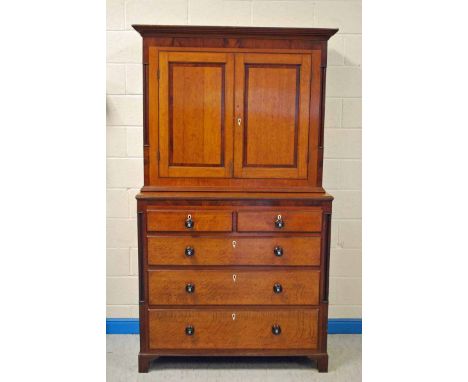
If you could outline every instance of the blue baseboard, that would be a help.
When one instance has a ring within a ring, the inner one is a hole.
[[[362,318],[353,319],[355,318],[347,318],[333,319],[333,318],[328,320],[328,334],[362,334]]]
[[[106,334],[139,334],[139,318],[106,318]]]
[[[139,319],[135,318],[106,318],[106,334],[139,334]],[[341,318],[339,319],[329,319],[328,324],[328,334],[362,334],[362,319]]]

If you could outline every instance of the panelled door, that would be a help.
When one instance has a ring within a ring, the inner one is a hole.
[[[307,178],[307,168],[310,86],[311,56],[306,54],[286,54],[238,53],[235,57],[235,125],[234,158],[234,177],[239,178],[282,178],[303,179]]]
[[[234,57],[232,53],[205,52],[163,52],[159,52],[159,172],[161,177],[232,177],[233,143],[233,133],[232,129],[234,118],[233,114],[234,76]]]
[[[309,136],[309,115],[311,64],[311,56],[307,54],[285,54],[159,51],[159,175],[163,177],[196,178],[200,177],[235,178],[248,178],[307,179]]]

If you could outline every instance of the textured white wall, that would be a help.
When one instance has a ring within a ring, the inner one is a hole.
[[[143,183],[142,134],[142,94],[141,37],[131,28],[131,24],[165,24],[321,27],[340,28],[339,33],[330,39],[326,94],[324,186],[335,197],[332,233],[330,296],[330,317],[361,317],[361,1],[305,0],[290,1],[274,0],[107,0],[107,248],[107,317],[138,317],[136,208],[135,195]]]

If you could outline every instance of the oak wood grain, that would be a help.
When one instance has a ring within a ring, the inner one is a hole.
[[[316,270],[294,270],[290,269],[272,270],[258,270],[254,268],[247,269],[243,268],[234,268],[227,270],[200,269],[194,270],[179,269],[175,270],[148,270],[149,305],[238,305],[242,304],[261,305],[316,305],[319,301],[319,284],[320,272]],[[282,293],[274,293],[273,286],[278,283],[282,286]],[[189,293],[185,290],[188,283],[195,286],[193,293]]]
[[[149,236],[147,240],[148,246],[148,264],[153,265],[259,265],[296,266],[320,266],[321,239],[319,236],[297,237],[191,237],[184,236],[180,237],[168,236]],[[190,257],[186,253],[187,248],[191,248],[194,253]],[[277,256],[274,251],[276,247],[280,247],[281,255]]]
[[[252,232],[257,231],[280,232],[320,232],[322,223],[322,211],[319,209],[313,209],[298,211],[294,211],[283,208],[279,208],[269,211],[238,211],[238,224],[237,228],[239,232]],[[275,227],[275,219],[276,221],[279,215],[284,223],[284,227],[280,229]]]
[[[283,310],[279,309],[271,310],[238,310],[234,307],[230,309],[218,309],[203,311],[173,309],[169,310],[149,309],[149,327],[150,349],[306,349],[316,349],[317,345],[318,317],[318,309]],[[281,334],[275,336],[272,332],[272,325],[279,325],[281,329]],[[194,334],[190,336],[185,334],[185,328],[190,325],[194,328]]]
[[[148,231],[160,231],[197,232],[212,231],[227,232],[232,230],[232,211],[210,211],[190,210],[180,211],[170,210],[168,211],[162,210],[160,211],[150,211],[147,213]],[[189,229],[185,226],[185,222],[189,215],[190,215],[194,223],[193,228]]]

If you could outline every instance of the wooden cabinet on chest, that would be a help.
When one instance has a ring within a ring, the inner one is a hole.
[[[327,339],[329,253],[332,197],[322,189],[324,98],[327,42],[337,29],[172,26],[133,25],[143,38],[144,126],[144,185],[138,196],[140,339],[139,372],[147,372],[151,361],[161,356],[259,356],[306,356],[316,361],[319,372],[328,370]]]

